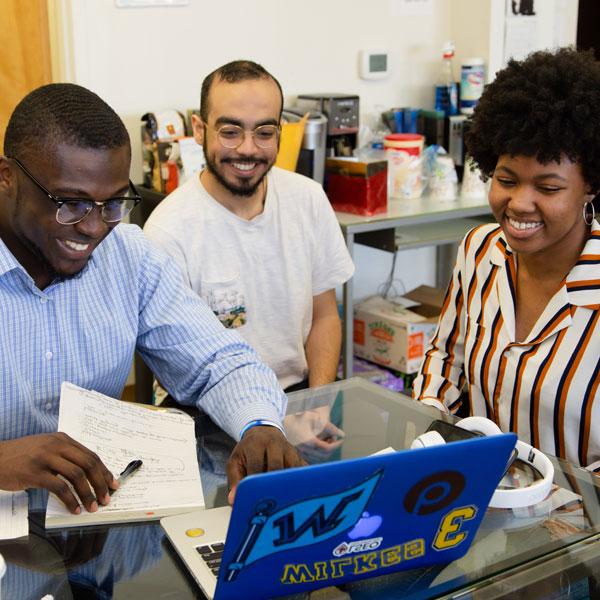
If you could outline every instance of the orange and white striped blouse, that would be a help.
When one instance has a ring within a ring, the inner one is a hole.
[[[593,469],[600,465],[600,300],[600,226],[595,220],[581,256],[524,341],[515,343],[516,258],[507,243],[500,227],[495,224],[480,226],[469,232],[460,246],[452,280],[443,305],[439,323],[413,387],[413,396],[421,400],[429,398],[440,400],[450,411],[456,408],[462,391],[468,391],[470,414],[491,418],[505,431],[514,431],[521,439],[546,452]]]

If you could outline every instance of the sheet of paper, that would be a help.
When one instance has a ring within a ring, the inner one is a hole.
[[[204,501],[198,466],[193,419],[189,415],[173,410],[153,410],[143,405],[116,400],[95,392],[82,389],[65,382],[61,390],[58,428],[95,452],[116,477],[131,460],[142,459],[143,466],[126,480],[112,497],[109,506],[101,506],[96,514],[84,512],[74,517],[56,497],[50,496],[47,509],[47,526],[55,518],[71,517],[80,523],[110,521],[112,515],[136,513],[136,518],[148,512],[146,519],[172,513],[174,509],[198,508],[204,506]]]
[[[0,491],[0,539],[4,540],[17,538],[27,536],[29,532],[28,523],[28,497],[27,492],[16,492]]]
[[[537,17],[510,17],[506,18],[505,35],[504,58],[504,65],[511,58],[518,60],[525,58],[528,54],[538,49],[538,29],[539,25]]]

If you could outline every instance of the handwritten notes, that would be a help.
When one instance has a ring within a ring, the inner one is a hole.
[[[50,528],[72,525],[152,519],[205,506],[197,459],[193,419],[182,412],[162,409],[153,410],[146,406],[112,399],[99,393],[79,388],[72,384],[64,383],[61,392],[58,430],[66,433],[96,453],[116,477],[133,459],[141,459],[144,465],[113,494],[109,505],[100,507],[96,513],[89,513],[82,509],[81,515],[72,515],[56,497],[49,496],[45,525]]]

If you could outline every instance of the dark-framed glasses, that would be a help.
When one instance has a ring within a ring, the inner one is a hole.
[[[247,134],[251,134],[254,142],[257,147],[264,149],[273,148],[277,146],[280,130],[280,126],[269,124],[259,126],[252,130],[246,130],[240,126],[232,124],[226,124],[219,127],[213,127],[222,146],[229,149],[234,149],[239,147],[244,141]]]
[[[44,187],[17,158],[12,158],[22,171],[57,207],[56,218],[57,222],[64,225],[71,225],[82,221],[93,210],[94,205],[99,206],[101,217],[105,223],[113,223],[121,221],[142,200],[133,183],[129,179],[129,189],[126,196],[110,198],[104,201],[97,201],[87,198],[57,197]]]

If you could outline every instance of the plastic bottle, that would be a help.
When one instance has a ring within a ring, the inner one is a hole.
[[[444,112],[446,116],[456,115],[458,112],[458,87],[453,72],[454,43],[447,41],[443,48],[443,56],[442,67],[435,89],[435,109]]]
[[[482,94],[484,85],[484,62],[483,58],[469,58],[462,61],[461,70],[460,95],[460,112],[463,114],[472,114]]]

